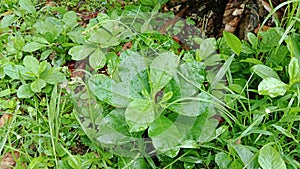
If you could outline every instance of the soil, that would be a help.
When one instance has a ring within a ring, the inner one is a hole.
[[[187,8],[184,14],[181,15],[182,18],[192,17],[193,20],[197,22],[198,27],[205,31],[205,35],[209,37],[221,37],[223,30],[234,33],[241,39],[246,39],[246,34],[249,32],[257,33],[258,30],[263,27],[270,27],[275,26],[271,18],[266,26],[261,24],[267,15],[270,10],[271,6],[275,7],[286,0],[272,0],[270,5],[268,2],[270,1],[258,0],[170,0],[167,4],[167,9],[171,10],[175,9],[175,13],[179,13],[182,9]],[[279,19],[282,17],[283,9],[280,9],[276,14]]]

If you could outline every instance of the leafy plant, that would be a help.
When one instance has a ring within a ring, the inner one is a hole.
[[[18,88],[17,95],[20,98],[29,98],[31,97],[36,93],[42,92],[42,89],[46,87],[47,84],[57,84],[66,81],[66,78],[64,74],[60,72],[61,68],[52,67],[47,61],[44,61],[40,63],[37,59],[32,56],[26,56],[23,61],[24,66],[20,65],[15,65],[10,63],[8,64],[4,67],[4,71],[6,75],[15,80],[21,80],[23,84]]]

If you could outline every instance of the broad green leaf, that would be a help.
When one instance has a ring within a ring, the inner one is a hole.
[[[223,31],[223,35],[226,41],[228,46],[233,50],[235,54],[239,55],[241,53],[242,49],[242,44],[240,40],[233,34],[229,32]]]
[[[215,157],[215,161],[217,164],[219,168],[220,169],[228,169],[229,165],[230,164],[232,160],[229,155],[223,152],[218,152],[220,153],[217,153]]]
[[[204,93],[202,93],[193,99],[186,100],[180,103],[177,103],[170,105],[168,109],[179,114],[191,117],[196,116],[198,116],[203,113],[207,111],[208,111],[211,106],[211,98],[207,95]]]
[[[208,142],[214,139],[215,139],[216,135],[217,135],[216,130],[216,128],[219,123],[219,121],[215,119],[211,118],[207,118],[203,125],[202,125],[200,137],[197,140],[198,142],[203,143]],[[211,113],[210,111],[209,113]]]
[[[30,87],[33,92],[41,92],[41,89],[45,87],[46,86],[46,82],[44,80],[40,79],[37,79],[31,83]]]
[[[28,52],[33,52],[38,50],[46,46],[47,45],[36,42],[31,42],[27,43],[23,48],[23,51]]]
[[[254,49],[257,49],[258,45],[258,39],[254,33],[250,32],[247,34],[247,38],[248,40],[251,44]]]
[[[247,164],[247,169],[256,169],[259,167],[253,162],[255,161],[251,161],[254,155],[249,149],[249,148],[243,145],[239,144],[234,144],[236,145],[232,145],[234,149],[237,153],[244,164],[245,167]]]
[[[93,76],[89,79],[88,84],[90,89],[95,95],[99,100],[106,102],[111,105],[114,106],[126,107],[128,106],[130,102],[129,93],[129,89],[128,84],[121,83],[117,83],[110,78],[102,74],[98,74]]]
[[[125,114],[124,109],[116,109],[112,111],[99,123],[94,125],[99,125],[98,130],[99,128],[99,132],[97,134],[97,138],[101,143],[108,144],[120,145],[129,142],[132,138],[131,139],[132,134],[128,132],[128,127],[125,120]]]
[[[254,65],[251,69],[259,76],[264,79],[270,78],[274,78],[280,80],[279,76],[277,74],[273,69],[269,67],[264,65],[258,64],[259,65]]]
[[[34,93],[31,89],[30,84],[24,84],[22,85],[18,88],[17,93],[18,98],[29,98],[33,96],[34,94]]]
[[[47,161],[48,159],[44,156],[38,156],[40,157],[36,157],[32,159],[31,160],[29,164],[28,168],[33,169],[39,168],[40,169],[48,169],[47,165]]]
[[[288,71],[290,80],[290,84],[292,84],[296,82],[300,81],[300,72],[299,72],[300,70],[299,63],[298,59],[294,58],[296,57],[293,57],[290,62],[288,67]]]
[[[83,30],[77,29],[76,29],[72,31],[67,33],[67,35],[74,43],[81,44],[85,44],[84,34],[83,36],[82,31]]]
[[[261,95],[269,95],[271,97],[283,96],[286,92],[287,91],[289,86],[281,81],[277,79],[270,77],[272,78],[267,78],[262,80],[258,86],[258,93]]]
[[[113,23],[109,23],[105,25],[106,29],[106,30],[102,28],[101,29],[97,29],[90,32],[90,38],[87,40],[93,43],[97,43],[99,44],[101,48],[106,48],[119,45],[120,44],[119,39],[117,34],[115,34],[114,29],[118,27],[119,26]]]
[[[33,26],[36,30],[36,32],[41,34],[43,35],[43,39],[44,37],[48,43],[55,43],[54,41],[60,34],[64,29],[63,30],[63,26],[61,20],[58,19],[54,17],[46,17],[45,21],[41,21],[34,24]]]
[[[4,71],[6,75],[13,79],[18,79],[31,80],[35,77],[34,76],[30,76],[25,73],[27,73],[30,71],[23,66],[19,65],[17,65],[9,64],[4,67]]]
[[[155,94],[168,84],[167,83],[173,78],[173,77],[176,72],[176,68],[177,68],[179,62],[179,58],[175,55],[174,54],[169,52],[164,52],[166,53],[162,53],[153,60],[150,66],[150,84],[152,91],[153,94]]]
[[[278,43],[280,40],[282,36],[282,32],[281,28],[272,28],[268,30],[264,32],[265,31],[260,32],[260,34],[262,38],[260,45],[260,46],[259,50],[263,52],[263,51],[267,51],[271,49],[271,48],[276,46],[279,45]]]
[[[27,11],[29,13],[36,13],[35,7],[31,0],[20,0],[19,3],[20,7]]]
[[[4,68],[4,71],[6,75],[13,79],[20,79],[20,74],[19,65],[8,64],[8,66],[7,64]]]
[[[7,15],[3,17],[0,24],[0,28],[5,28],[9,26],[13,23],[15,15]]]
[[[141,72],[147,69],[145,58],[142,57],[139,53],[131,51],[132,50],[127,50],[123,52],[122,53],[120,57],[121,61],[118,67],[118,73],[120,77],[121,81],[126,82],[124,81],[129,82],[136,76]]]
[[[89,59],[89,63],[93,69],[102,69],[100,68],[104,67],[105,63],[106,63],[106,59],[105,55],[100,48],[98,48],[90,55]]]
[[[279,152],[276,151],[272,146],[268,144],[269,145],[264,146],[259,152],[258,161],[262,169],[286,169],[286,167],[285,163],[282,158]]]
[[[202,86],[200,85],[204,82],[205,76],[205,65],[201,62],[188,62],[181,64],[179,68],[179,72],[184,76],[186,82],[187,81],[189,82],[187,83],[192,83],[192,85]]]
[[[216,39],[214,38],[206,38],[208,39],[201,40],[200,44],[199,42],[200,48],[196,50],[198,51],[196,51],[198,55],[195,56],[198,58],[196,58],[198,62],[197,62],[198,64],[201,61],[208,59],[208,57],[215,53],[216,53]]]
[[[141,99],[137,99],[130,102],[130,103],[126,109],[125,113],[125,117],[127,121],[128,120],[134,123],[150,124],[151,123],[155,120],[155,115],[154,108],[151,103],[147,100]]]
[[[41,62],[38,68],[38,74],[40,75],[41,74],[46,70],[47,66],[47,61],[42,61],[44,62]]]
[[[85,59],[86,58],[90,55],[97,49],[93,48],[90,48],[92,47],[81,45],[80,45],[72,47],[69,51],[68,54],[72,56],[72,60],[76,60],[76,61]]]
[[[159,151],[164,152],[172,149],[177,146],[180,142],[183,136],[181,136],[185,133],[183,133],[177,129],[177,128],[173,123],[172,121],[171,121],[167,118],[163,116],[161,116],[153,122],[150,126],[148,132],[148,133],[151,138],[153,142],[154,147]]]
[[[76,12],[72,11],[68,11],[68,12],[64,14],[62,21],[69,27],[72,29],[76,27],[78,25]]]
[[[141,98],[141,91],[144,90],[149,91],[148,75],[146,62],[144,58],[139,54],[138,53],[129,50],[122,52],[122,53],[120,57],[121,61],[118,67],[118,74],[122,82],[128,83],[130,88],[130,96],[136,98]]]
[[[182,117],[176,121],[177,126],[180,126],[180,130],[186,133],[186,135],[185,140],[188,141],[194,142],[198,140],[201,137],[202,133],[203,130],[201,129],[205,128],[205,126],[208,116],[208,112],[205,112],[196,117],[191,117],[179,116],[177,117]],[[213,127],[209,129],[211,133],[214,134],[215,128],[216,127]],[[205,132],[204,134],[206,134]],[[183,118],[184,117],[186,118]]]
[[[35,57],[31,56],[25,56],[25,58],[23,60],[23,64],[26,68],[32,72],[37,76],[39,75],[39,62]]]
[[[54,71],[50,70],[52,71],[46,72],[45,73],[43,77],[39,77],[42,79],[46,81],[47,83],[52,84],[56,84],[61,83],[66,81],[66,77],[63,73]]]
[[[7,96],[9,96],[11,93],[11,89],[5,89],[1,91],[0,92],[0,98]]]

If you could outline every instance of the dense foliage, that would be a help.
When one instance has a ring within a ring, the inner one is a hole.
[[[194,20],[177,18],[172,12],[161,13],[161,7],[168,1],[162,0],[153,1],[145,0],[123,4],[112,1],[88,1],[79,5],[77,0],[56,2],[55,1],[3,0],[0,4],[0,130],[0,168],[11,164],[17,168],[220,168],[254,168],[273,169],[300,168],[300,89],[300,62],[299,1],[287,1],[282,4],[287,10],[283,20],[275,20],[278,26],[247,35],[247,41],[241,40],[229,32],[224,32],[221,38],[206,38],[201,30],[196,27]],[[272,13],[265,18],[274,17]]]

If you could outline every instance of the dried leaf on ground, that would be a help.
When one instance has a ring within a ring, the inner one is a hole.
[[[12,169],[16,164],[16,163],[15,159],[19,158],[19,152],[16,152],[16,150],[13,154],[10,152],[5,154],[1,159],[0,164],[0,168],[3,169]]]
[[[0,118],[0,127],[3,127],[12,117],[12,115],[8,114],[3,114]]]

